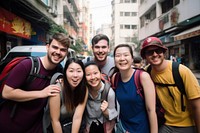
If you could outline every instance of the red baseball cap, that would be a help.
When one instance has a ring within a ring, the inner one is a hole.
[[[160,48],[164,49],[165,52],[168,48],[163,45],[161,40],[159,38],[155,37],[149,37],[145,39],[142,45],[142,47],[140,53],[143,58],[145,58],[145,49],[148,47],[152,46],[156,46]]]

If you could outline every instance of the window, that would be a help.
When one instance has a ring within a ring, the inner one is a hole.
[[[123,0],[120,0],[120,3],[123,3]]]
[[[131,25],[131,29],[137,29],[137,25]]]
[[[120,29],[123,29],[123,25],[120,25]]]
[[[131,16],[137,16],[137,12],[131,12]]]
[[[167,12],[175,6],[180,3],[180,0],[166,0],[161,3],[162,13],[166,13]]]
[[[130,29],[130,25],[124,25],[124,29]]]
[[[130,12],[125,12],[124,16],[130,16]]]
[[[137,0],[131,0],[131,3],[137,3]]]
[[[125,3],[130,3],[130,0],[125,0]]]

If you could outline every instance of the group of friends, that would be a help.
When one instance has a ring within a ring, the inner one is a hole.
[[[56,84],[50,84],[50,79],[37,78],[27,87],[25,87],[25,82],[31,68],[31,62],[28,58],[21,62],[12,70],[7,79],[2,93],[2,97],[10,100],[0,108],[0,132],[5,133],[43,133],[43,127],[42,123],[44,108],[47,102],[49,103],[52,129],[54,133],[62,133],[62,122],[70,116],[72,119],[71,133],[76,133],[80,132],[89,133],[151,133],[200,133],[200,88],[196,78],[189,68],[183,65],[179,64],[179,71],[184,83],[186,95],[183,97],[186,108],[184,112],[181,109],[181,96],[179,91],[176,86],[165,87],[153,84],[154,82],[161,83],[170,84],[174,83],[172,72],[172,61],[166,60],[165,56],[167,49],[162,43],[159,38],[153,37],[146,38],[142,44],[142,48],[140,52],[142,58],[151,65],[151,72],[142,71],[139,78],[143,91],[144,99],[138,94],[134,77],[137,70],[133,65],[134,59],[132,47],[127,44],[120,44],[115,47],[114,52],[114,58],[107,55],[110,51],[109,44],[109,40],[107,35],[99,34],[93,37],[92,42],[93,57],[89,59],[80,60],[73,58],[69,58],[66,62],[62,72],[63,76],[62,80],[58,80]],[[60,33],[56,33],[50,39],[47,45],[47,52],[46,56],[40,58],[41,67],[40,72],[42,75],[51,76],[57,71],[57,66],[65,57],[70,44],[70,40],[67,35]],[[156,108],[156,97],[159,99],[165,111],[165,122],[162,126],[158,127]],[[102,100],[102,93],[105,88],[106,84],[102,77],[102,73],[108,75],[112,84],[117,81],[115,88],[111,85],[106,100]],[[19,103],[16,110],[15,115],[11,118],[12,107],[15,102]],[[85,124],[84,130],[81,129],[84,120]],[[102,125],[102,129],[98,128],[98,125]],[[114,67],[114,72],[110,72]],[[118,78],[115,74],[118,73]]]

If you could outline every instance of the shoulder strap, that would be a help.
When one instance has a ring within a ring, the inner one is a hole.
[[[87,62],[91,60],[89,55],[87,58]]]
[[[32,65],[31,70],[29,74],[29,76],[27,80],[27,84],[28,83],[32,82],[35,78],[50,79],[52,78],[49,76],[42,75],[39,73],[41,66],[39,57],[30,56],[29,58],[31,59]]]
[[[41,66],[39,58],[34,56],[31,56],[27,58],[30,58],[32,66],[31,65],[31,69],[28,77],[27,82],[28,83],[32,82],[35,78],[35,76],[34,75],[39,73],[40,67],[41,67],[40,64]]]
[[[113,88],[115,90],[117,86],[119,78],[120,78],[120,76],[119,72],[116,72],[116,74],[115,72],[111,78],[112,89]]]
[[[143,90],[140,79],[140,76],[142,72],[142,70],[136,69],[135,71],[134,78],[135,86],[136,84],[137,94],[139,94],[144,100],[144,94]]]
[[[101,98],[102,100],[106,100],[107,102],[107,98],[111,85],[111,84],[107,82],[104,83],[104,88],[101,94]]]
[[[151,76],[151,68],[152,70],[151,65],[150,65],[148,66],[147,67],[147,71]]]
[[[182,111],[185,111],[185,107],[186,108],[184,104],[183,97],[183,95],[186,95],[185,89],[182,77],[180,76],[179,67],[179,63],[175,62],[172,62],[172,70],[173,76],[175,83],[175,84],[178,88],[181,93],[181,107]]]

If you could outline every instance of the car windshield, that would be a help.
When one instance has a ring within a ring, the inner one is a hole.
[[[46,52],[10,52],[7,56],[6,58],[11,58],[12,59],[16,57],[27,56],[37,56],[41,57],[46,55]]]

